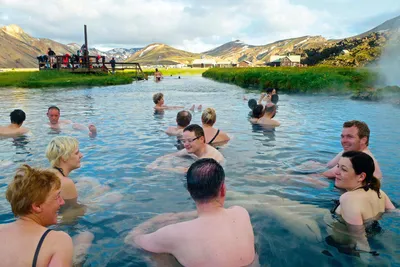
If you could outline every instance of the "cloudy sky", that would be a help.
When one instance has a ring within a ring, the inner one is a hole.
[[[236,39],[252,45],[261,45],[282,39],[307,35],[321,35],[327,38],[343,38],[364,32],[400,14],[400,0],[238,0],[46,0],[0,0],[0,26],[16,24],[23,28],[27,33],[35,37],[49,38],[64,43],[83,43],[83,24],[88,25],[89,45],[104,50],[117,47],[142,47],[155,42],[164,43],[177,48],[193,52],[202,52]]]

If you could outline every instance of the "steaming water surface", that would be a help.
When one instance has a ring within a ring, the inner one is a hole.
[[[89,186],[82,187],[79,199],[94,202],[85,216],[61,228],[73,235],[86,229],[96,235],[84,266],[148,266],[150,255],[124,245],[123,239],[133,227],[158,213],[188,211],[195,207],[184,187],[183,175],[145,170],[145,166],[162,155],[176,151],[174,138],[166,136],[162,130],[174,124],[176,111],[167,111],[162,115],[155,115],[153,111],[152,94],[160,91],[165,93],[165,104],[188,106],[201,103],[205,107],[214,107],[217,112],[217,127],[233,136],[230,144],[220,149],[226,159],[225,169],[227,176],[228,195],[227,206],[237,204],[246,207],[250,213],[256,237],[256,244],[262,266],[345,266],[362,265],[359,258],[339,253],[337,249],[325,243],[325,238],[332,233],[329,210],[333,205],[331,200],[340,197],[340,192],[333,187],[333,182],[310,175],[316,167],[314,162],[326,163],[341,150],[340,137],[342,123],[347,120],[356,119],[367,121],[371,131],[370,148],[379,162],[384,175],[383,190],[397,203],[399,198],[398,174],[400,170],[400,152],[398,148],[400,141],[399,108],[386,104],[352,101],[344,97],[280,95],[277,118],[282,125],[274,131],[266,131],[251,125],[247,119],[248,109],[247,102],[242,100],[244,90],[236,86],[218,83],[198,77],[168,77],[159,83],[148,81],[113,87],[66,89],[0,89],[0,124],[9,124],[9,113],[16,108],[22,108],[27,114],[26,126],[32,130],[33,135],[23,139],[0,139],[0,194],[3,195],[16,167],[23,163],[44,167],[49,166],[44,153],[48,142],[57,134],[45,127],[47,107],[54,104],[60,106],[62,118],[86,124],[93,121],[100,131],[96,139],[91,139],[84,133],[65,128],[61,134],[79,138],[81,151],[84,155],[81,168],[72,172],[71,178],[77,181],[87,178],[94,179],[99,183],[110,187],[110,192],[122,195],[122,199],[106,203],[91,197],[93,189]],[[370,246],[381,254],[377,257],[369,257],[369,263],[376,266],[400,265],[400,238],[398,213],[384,214],[380,223],[384,231],[370,239]],[[3,196],[0,200],[0,224],[14,220],[8,203]],[[194,112],[193,123],[200,123],[201,112]],[[248,96],[257,97],[251,91]]]

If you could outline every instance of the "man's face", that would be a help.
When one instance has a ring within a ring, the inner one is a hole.
[[[204,137],[196,137],[194,132],[186,131],[184,132],[183,133],[182,138],[181,140],[184,145],[184,146],[188,153],[196,153],[204,144]]]
[[[60,112],[56,109],[50,109],[47,114],[48,117],[51,124],[57,124],[60,116]]]
[[[361,151],[362,149],[362,144],[365,144],[365,141],[366,137],[360,139],[358,134],[358,130],[355,126],[351,126],[353,127],[343,128],[341,136],[341,143],[344,151]]]

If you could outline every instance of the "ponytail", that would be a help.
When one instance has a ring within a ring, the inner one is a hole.
[[[371,189],[377,192],[379,198],[381,198],[380,190],[381,184],[380,185],[380,180],[373,176],[370,182],[367,186]]]

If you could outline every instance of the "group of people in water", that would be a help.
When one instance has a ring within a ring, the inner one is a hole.
[[[210,107],[202,111],[201,104],[196,109],[202,112],[201,121],[203,125],[192,124],[192,113],[196,110],[194,105],[186,110],[183,106],[166,106],[163,93],[153,94],[154,110],[158,112],[168,110],[180,110],[176,117],[176,126],[171,126],[166,129],[166,134],[177,137],[178,151],[161,157],[147,166],[148,169],[159,169],[177,171],[186,175],[186,187],[196,206],[196,211],[171,214],[161,214],[135,227],[125,238],[126,243],[154,253],[171,253],[183,266],[242,266],[257,265],[257,259],[253,229],[248,211],[241,206],[223,207],[227,193],[223,166],[224,158],[218,147],[230,141],[231,137],[223,131],[214,127],[217,118],[215,109]],[[9,241],[0,244],[0,254],[3,258],[1,266],[71,266],[76,252],[75,244],[69,235],[62,231],[49,230],[48,227],[57,223],[57,216],[72,209],[81,211],[80,215],[84,214],[85,206],[79,203],[78,198],[79,193],[73,180],[68,176],[72,171],[80,167],[82,157],[77,140],[73,137],[57,136],[52,139],[46,148],[46,156],[50,163],[51,168],[45,170],[31,167],[25,164],[18,169],[6,192],[6,197],[16,218],[14,222],[0,225],[0,239]],[[369,222],[377,220],[382,213],[395,208],[389,197],[381,189],[382,173],[376,160],[368,148],[370,132],[366,123],[354,120],[343,123],[341,139],[343,150],[327,164],[327,170],[320,175],[330,178],[334,178],[336,187],[345,190],[332,210],[350,230],[355,227],[362,228],[363,232],[354,236],[355,250],[359,252],[369,252],[370,250],[365,232]],[[278,96],[275,90],[270,90],[265,94],[261,94],[259,100],[251,99],[248,104],[251,109],[249,122],[270,127],[277,127],[281,124],[274,119],[277,111]],[[91,123],[87,126],[60,119],[60,108],[51,105],[47,112],[49,128],[58,129],[71,124],[73,129],[85,131],[93,138],[97,136],[97,127]],[[0,127],[0,137],[12,137],[26,134],[30,131],[22,126],[26,116],[22,110],[14,110],[10,115],[11,125]],[[162,166],[169,158],[189,156],[195,160],[188,168],[182,167]],[[148,228],[163,225],[154,232],[148,233]],[[84,243],[89,244],[93,237],[89,235]]]

